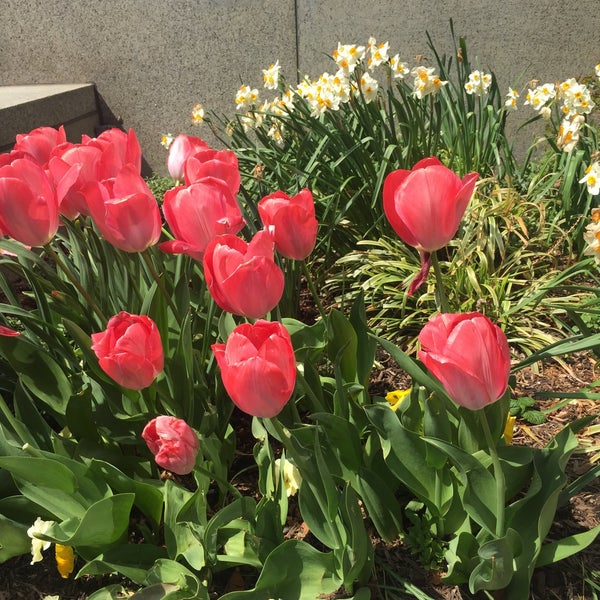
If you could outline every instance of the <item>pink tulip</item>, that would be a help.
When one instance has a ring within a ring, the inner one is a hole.
[[[180,134],[173,141],[169,147],[167,159],[167,166],[169,174],[174,180],[183,181],[184,177],[184,166],[186,161],[197,152],[209,146],[203,140],[195,136]]]
[[[140,390],[149,386],[163,369],[164,363],[163,349],[160,335],[157,326],[148,316],[130,314],[126,312],[120,312],[109,320],[105,331],[92,334],[92,349],[98,358],[100,366],[105,373],[121,386],[129,389]]]
[[[226,344],[214,344],[212,348],[220,369],[224,386],[232,400],[241,410],[253,416],[269,418],[278,415],[290,398],[294,388],[296,375],[296,363],[290,335],[281,323],[258,320],[254,325],[246,323],[236,327],[228,337]]]
[[[303,260],[313,251],[316,240],[318,225],[315,215],[315,208],[312,194],[309,189],[304,189],[291,198],[281,190],[263,198],[258,204],[258,211],[264,227],[272,232],[276,250],[284,257],[296,260]]]
[[[233,235],[229,234],[216,237],[208,244],[203,259],[204,273],[209,292],[217,304],[224,310],[234,314],[251,318],[258,318],[263,316],[277,305],[283,293],[284,283],[283,273],[273,260],[274,243],[269,233],[263,229],[255,235],[251,242],[247,243]]]
[[[0,325],[0,336],[9,337],[16,337],[20,335],[20,332],[17,331],[2,325]]]
[[[51,153],[55,147],[66,142],[66,135],[63,125],[57,129],[50,127],[39,127],[26,134],[18,134],[16,137],[16,142],[14,146],[14,151],[20,151],[27,154],[35,159],[38,164],[43,167],[47,164]]]
[[[55,235],[59,226],[58,205],[56,194],[51,182],[43,169],[35,162],[29,159],[23,158],[14,160],[11,164],[0,167],[0,229],[7,235],[28,246],[42,246],[48,243]]]
[[[140,252],[157,243],[161,233],[161,215],[155,198],[142,177],[138,175],[132,164],[124,166],[114,180],[106,180],[102,183],[89,184],[86,188],[86,204],[93,219],[103,237],[114,246],[126,252]]]
[[[98,164],[102,156],[100,148],[90,145],[68,143],[57,147],[51,154],[48,164],[48,168],[56,188],[60,214],[72,220],[80,214],[89,215],[85,193],[87,184],[98,182]]]
[[[478,173],[469,173],[462,179],[443,165],[435,158],[427,158],[417,162],[410,171],[401,169],[392,172],[385,179],[383,189],[384,212],[393,229],[404,242],[416,248],[421,254],[422,269],[409,290],[410,295],[426,279],[430,263],[430,253],[448,244],[457,231],[467,205],[473,194]]]
[[[200,150],[186,160],[184,167],[184,176],[186,185],[189,185],[205,177],[214,177],[223,180],[228,186],[235,196],[239,190],[240,184],[240,177],[237,157],[233,151],[227,150],[218,151],[210,148],[206,148]]]
[[[115,177],[124,166],[128,164],[132,166],[139,175],[141,170],[142,155],[140,145],[134,130],[130,129],[128,133],[118,128],[112,128],[103,132],[96,138],[91,138],[85,135],[82,136],[82,144],[88,146],[99,148],[102,153],[98,163],[97,177],[99,181],[106,179]]]
[[[187,424],[184,420],[169,416],[162,415],[152,419],[144,428],[142,436],[151,452],[155,455],[155,461],[161,467],[176,474],[185,475],[193,470],[199,448],[199,442],[197,434]]]
[[[165,192],[163,204],[163,213],[175,239],[158,244],[161,250],[168,253],[184,253],[197,260],[202,260],[206,246],[215,236],[228,233],[235,234],[241,230],[245,223],[237,200],[223,181],[208,176],[187,187],[179,186]]]
[[[510,352],[507,340],[502,330],[482,314],[475,312],[458,314],[437,314],[424,326],[419,335],[421,349],[418,354],[421,361],[442,384],[451,398],[458,404],[472,410],[478,410],[502,397],[507,388],[510,369]]]

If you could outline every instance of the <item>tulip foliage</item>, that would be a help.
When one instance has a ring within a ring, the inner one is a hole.
[[[33,550],[36,562],[47,545],[54,544],[65,576],[73,565],[78,576],[118,572],[140,589],[133,597],[210,599],[217,588],[217,573],[230,569],[254,570],[253,589],[225,592],[222,599],[326,597],[343,588],[346,598],[368,599],[375,558],[372,535],[391,543],[401,538],[416,556],[426,556],[415,541],[415,527],[439,550],[427,563],[446,566],[446,582],[469,585],[471,592],[505,589],[509,597],[527,597],[533,569],[574,553],[594,541],[598,528],[561,540],[546,541],[556,510],[584,481],[565,487],[565,465],[588,418],[567,425],[545,449],[511,446],[505,436],[513,372],[521,367],[502,327],[480,311],[449,312],[444,289],[437,289],[438,309],[420,331],[415,357],[369,329],[363,295],[355,296],[347,309],[323,307],[309,269],[321,234],[311,189],[270,190],[261,198],[242,203],[244,184],[234,152],[209,148],[203,140],[183,135],[174,139],[166,162],[173,186],[157,201],[141,174],[141,151],[134,132],[111,130],[77,144],[66,141],[63,129],[41,128],[21,137],[0,162],[1,291],[0,364],[3,375],[0,409],[0,562]],[[401,239],[421,254],[422,270],[408,293],[424,283],[432,262],[438,287],[442,281],[434,255],[457,235],[479,179],[475,172],[461,177],[436,158],[427,157],[406,170],[392,170],[382,183],[379,210]],[[382,349],[413,379],[410,389],[394,392],[388,401],[369,392],[372,370]],[[300,283],[312,296],[319,315],[303,321],[288,306]],[[294,507],[318,544],[283,535],[290,508]],[[118,584],[92,594],[91,599],[117,598],[125,592]],[[598,335],[575,343],[577,351],[598,345]],[[550,348],[553,356],[571,351],[574,340]],[[243,479],[250,469],[256,475],[250,488]],[[28,291],[19,294],[13,275]]]

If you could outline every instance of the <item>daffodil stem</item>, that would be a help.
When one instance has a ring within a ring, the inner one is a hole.
[[[450,312],[448,300],[445,292],[441,270],[437,256],[437,252],[433,251],[431,254],[431,260],[436,282],[435,291],[436,301],[438,309],[441,313],[448,313]]]
[[[505,478],[499,458],[496,441],[493,438],[485,411],[480,409],[481,422],[489,449],[494,472],[494,477],[496,484],[496,537],[500,538],[504,537],[505,503],[505,486],[506,488]]]
[[[177,317],[178,313],[177,308],[174,303],[170,294],[168,293],[163,280],[157,271],[148,254],[147,250],[144,250],[141,254],[144,261],[150,272],[152,276],[156,282],[158,287],[165,298],[174,315]]]
[[[63,261],[58,253],[48,244],[44,246],[45,252],[52,258],[57,266],[61,269],[68,279],[86,301],[90,307],[100,320],[103,327],[107,324],[107,319],[92,297],[89,294],[70,270]]]
[[[316,289],[312,275],[309,270],[307,266],[306,261],[301,261],[303,273],[305,276],[309,289],[317,307],[321,317],[325,322],[327,316]]]

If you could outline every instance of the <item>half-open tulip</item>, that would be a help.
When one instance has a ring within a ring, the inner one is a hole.
[[[176,474],[185,475],[193,470],[199,448],[199,442],[197,434],[184,420],[171,416],[161,415],[151,420],[144,428],[142,436],[151,452],[155,455],[155,461],[161,467]]]
[[[184,167],[184,176],[186,185],[189,185],[205,177],[214,177],[223,180],[228,186],[235,196],[239,190],[240,184],[240,176],[237,156],[233,151],[227,150],[215,150],[208,147],[200,150],[186,160]]]
[[[133,129],[131,129],[127,132],[117,128],[112,128],[102,132],[98,137],[94,138],[84,135],[82,137],[82,144],[99,148],[102,152],[101,158],[98,162],[98,169],[97,173],[99,182],[106,179],[115,177],[124,166],[128,164],[133,166],[137,173],[141,173],[142,156],[140,144]]]
[[[126,252],[141,252],[156,243],[160,237],[162,221],[157,202],[145,181],[136,171],[134,165],[125,165],[114,180],[108,179],[101,183],[90,184],[86,188],[86,202],[89,212],[103,237],[114,246]]]
[[[262,317],[277,305],[283,293],[284,283],[283,271],[274,263],[274,243],[269,233],[264,229],[255,234],[254,238],[248,243],[233,235],[228,234],[216,237],[208,244],[203,259],[204,274],[209,292],[217,304],[225,311],[250,318]]]
[[[315,215],[315,207],[311,190],[304,189],[291,198],[281,190],[263,198],[258,204],[258,212],[264,226],[272,232],[276,250],[284,257],[296,260],[304,260],[313,251],[316,240],[318,225]]]
[[[458,404],[473,410],[480,409],[502,397],[507,388],[510,369],[510,351],[506,337],[502,330],[485,316],[476,312],[471,313],[444,313],[436,315],[424,326],[419,335],[421,349],[418,354],[420,359],[429,370],[442,384],[450,397]]]
[[[35,161],[25,158],[15,160],[11,163],[0,168],[0,229],[7,235],[28,246],[42,246],[48,243],[55,235],[59,226],[58,203],[54,188],[45,171]]]
[[[163,213],[172,233],[176,239],[159,244],[159,248],[164,252],[177,254],[181,253],[186,254],[197,260],[202,260],[206,246],[217,235],[238,233],[245,224],[239,204],[229,188],[222,180],[211,177],[207,177],[187,187],[179,186],[165,192],[163,204]]]
[[[154,321],[147,316],[130,314],[123,311],[110,318],[105,331],[92,334],[92,349],[98,358],[100,366],[105,373],[120,385],[129,389],[140,390],[149,386],[163,369],[164,363],[163,348],[159,331]]]
[[[182,182],[184,178],[184,166],[188,158],[189,158],[202,149],[209,147],[204,140],[195,136],[180,134],[173,141],[169,147],[167,159],[167,168],[170,175],[173,179]]]
[[[27,154],[33,158],[40,166],[44,167],[47,163],[51,153],[57,146],[66,142],[66,135],[63,125],[56,129],[52,127],[43,126],[35,129],[25,134],[18,134],[16,137],[16,142],[14,146],[14,151],[20,151]]]
[[[228,337],[226,344],[214,344],[212,348],[221,371],[224,386],[233,402],[243,411],[253,416],[262,417],[273,417],[281,411],[290,398],[294,388],[296,376],[296,365],[294,353],[289,333],[281,323],[258,320],[254,325],[246,323],[236,327]]]
[[[385,215],[396,233],[405,243],[416,248],[421,254],[422,269],[408,292],[412,293],[425,280],[429,269],[431,253],[445,246],[456,234],[467,205],[473,194],[478,174],[470,173],[461,178],[434,158],[427,158],[417,162],[411,170],[400,169],[392,172],[385,179],[383,189],[383,202]]]

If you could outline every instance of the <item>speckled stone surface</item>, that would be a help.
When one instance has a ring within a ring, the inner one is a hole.
[[[189,114],[198,101],[220,114],[231,116],[235,111],[233,96],[243,82],[260,89],[264,99],[273,97],[262,86],[261,70],[278,59],[287,80],[294,82],[298,64],[300,73],[315,76],[334,67],[328,56],[338,43],[366,43],[370,35],[390,42],[392,53],[398,52],[411,65],[417,53],[432,58],[425,32],[429,32],[439,53],[453,54],[449,23],[452,16],[456,33],[466,38],[472,64],[494,69],[503,90],[510,85],[521,89],[533,78],[548,81],[590,73],[600,57],[597,40],[599,25],[598,0],[503,0],[447,0],[424,3],[413,0],[381,2],[326,0],[108,0],[75,3],[69,0],[3,0],[0,24],[0,83],[10,85],[87,81],[95,83],[103,123],[122,123],[125,128],[133,127],[139,136],[148,166],[164,173],[165,152],[160,143],[160,133],[195,133],[216,144],[208,128],[193,128]],[[514,116],[517,120],[526,110],[521,110]]]
[[[7,85],[92,81],[96,86],[103,121],[108,124],[121,121],[125,128],[134,128],[139,137],[147,164],[164,173],[166,154],[160,143],[161,133],[193,133],[212,140],[208,127],[196,128],[191,124],[191,110],[198,101],[220,114],[232,115],[235,111],[234,96],[242,82],[262,89],[262,70],[278,59],[283,68],[295,78],[296,68],[295,8],[293,0],[108,0],[85,2],[66,0],[2,0],[2,17],[0,21],[0,83]]]

